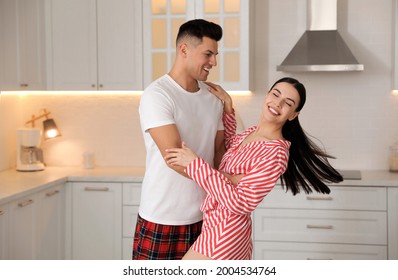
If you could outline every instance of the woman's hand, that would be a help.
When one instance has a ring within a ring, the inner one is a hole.
[[[186,146],[184,142],[182,144],[182,148],[176,148],[166,149],[166,154],[164,158],[169,165],[174,165],[181,166],[185,168],[186,167],[194,160],[198,157],[193,151]]]
[[[234,186],[237,186],[242,178],[243,178],[244,174],[239,174],[233,175],[228,173],[222,172],[224,176],[228,178]]]
[[[220,86],[216,84],[209,82],[204,82],[207,86],[208,84],[208,90],[222,101],[224,105],[224,109],[225,113],[229,114],[233,113],[233,104],[231,96]]]

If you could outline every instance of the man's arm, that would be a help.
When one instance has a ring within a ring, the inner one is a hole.
[[[167,125],[148,129],[148,131],[156,144],[163,157],[166,155],[165,150],[169,148],[182,148],[182,143],[180,135],[176,125],[175,124],[171,124]],[[185,177],[190,178],[184,171],[184,167],[172,165],[167,166]]]
[[[214,168],[217,169],[218,169],[221,162],[221,160],[226,150],[224,139],[224,131],[222,130],[218,130],[216,136],[215,140],[214,155]]]

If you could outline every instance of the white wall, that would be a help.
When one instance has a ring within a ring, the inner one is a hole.
[[[392,25],[392,0],[377,1],[371,0],[338,0],[338,30],[359,61],[365,65],[365,70],[361,72],[317,73],[282,73],[275,70],[285,57],[306,29],[306,0],[271,0],[267,1],[256,1],[255,27],[256,41],[255,87],[256,95],[237,104],[245,125],[255,124],[261,111],[260,104],[264,92],[280,77],[287,75],[296,77],[306,85],[308,97],[307,103],[300,116],[301,123],[308,132],[321,140],[327,150],[338,158],[334,162],[338,168],[386,169],[389,150],[389,146],[398,140],[398,98],[391,95],[392,51],[393,34]]]
[[[51,112],[50,117],[54,119],[61,132],[62,137],[44,141],[41,146],[43,150],[46,164],[50,166],[77,166],[82,165],[82,156],[84,152],[93,152],[97,166],[144,166],[145,158],[144,146],[139,124],[138,111],[139,96],[131,94],[88,94],[83,92],[77,93],[45,93],[22,95],[11,93],[4,94],[9,100],[17,96],[23,108],[18,126],[24,126],[24,122],[30,119],[31,115],[39,115],[44,107]],[[42,127],[42,119],[35,122],[37,127]]]
[[[308,97],[307,102],[300,116],[300,121],[308,133],[317,137],[329,152],[338,158],[333,162],[337,168],[354,169],[388,169],[387,161],[390,145],[398,140],[398,98],[391,95],[392,51],[393,32],[392,27],[392,0],[338,0],[338,30],[360,62],[366,66],[364,72],[316,73],[284,73],[276,71],[276,67],[285,57],[306,29],[306,0],[254,0],[255,7],[254,12],[254,95],[246,97],[234,97],[235,104],[246,127],[256,124],[259,118],[264,94],[277,78],[288,75],[296,77],[306,85]],[[22,125],[33,114],[38,114],[41,108],[48,108],[61,130],[64,137],[52,140],[43,145],[46,160],[49,165],[80,165],[82,152],[87,151],[95,152],[97,166],[143,166],[145,162],[145,150],[140,132],[137,108],[140,97],[132,95],[106,95],[102,94],[90,95],[57,94],[29,95],[24,96],[3,94],[0,100],[0,171],[15,166],[15,128]]]

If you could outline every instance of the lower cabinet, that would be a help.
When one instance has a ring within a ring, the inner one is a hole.
[[[17,259],[21,260],[38,259],[64,259],[64,239],[63,235],[65,230],[64,225],[64,185],[58,185],[11,202],[8,204],[8,223],[6,227],[8,228],[8,248],[7,259]]]
[[[387,214],[386,187],[364,187],[332,186],[330,195],[313,194],[309,195],[301,194],[294,196],[280,189],[275,189],[268,195],[254,212],[254,259],[280,259],[284,260],[307,259],[341,259],[345,260],[354,259],[387,259]]]
[[[141,187],[141,183],[124,183],[123,186],[123,239],[122,258],[125,260],[132,260],[132,246],[135,229],[139,207],[140,199]]]
[[[387,252],[386,246],[359,245],[345,244],[321,243],[279,242],[254,242],[255,250],[255,254],[254,258],[259,260],[263,259],[282,260],[356,260],[362,260],[366,259],[373,260],[378,260],[385,259]]]
[[[389,187],[388,190],[388,259],[398,260],[398,187]]]
[[[92,260],[111,259],[121,259],[122,245],[122,183],[86,182],[74,182],[72,185],[72,224],[71,228],[72,232],[72,259],[76,259],[83,260],[88,259]]]
[[[95,182],[72,182],[70,190],[70,210],[69,227],[71,232],[68,244],[70,243],[70,252],[67,257],[73,259],[108,260],[113,259],[118,260],[122,259],[131,260],[133,236],[137,216],[140,197],[141,183]]]
[[[65,258],[65,189],[64,185],[60,185],[39,193],[37,198],[38,202],[38,208],[37,210],[38,214],[37,227],[36,250],[37,252],[36,259],[43,260],[60,260]]]
[[[8,222],[9,212],[8,208],[10,204],[6,203],[0,205],[0,260],[3,260],[8,259]]]

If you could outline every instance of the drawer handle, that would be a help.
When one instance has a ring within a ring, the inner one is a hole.
[[[31,199],[28,200],[20,203],[18,203],[19,208],[20,207],[24,207],[29,205],[33,203],[34,201]]]
[[[103,188],[99,187],[85,187],[84,190],[87,191],[109,191],[109,188],[107,187],[101,187]]]
[[[49,197],[50,197],[59,193],[59,190],[54,190],[54,191],[46,193],[46,196]]]
[[[308,258],[308,257],[305,259],[310,260],[334,260],[331,258]]]
[[[309,229],[333,229],[333,226],[331,225],[307,225],[306,227]]]
[[[323,197],[315,197],[307,196],[306,199],[309,200],[327,200],[329,201],[333,199],[333,198],[329,196]]]

